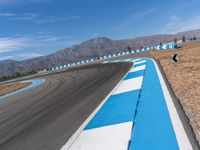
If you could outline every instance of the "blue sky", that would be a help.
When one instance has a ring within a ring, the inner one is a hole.
[[[106,37],[114,39],[120,39],[133,38],[139,36],[164,33],[173,33],[200,28],[200,0],[192,0],[188,1],[184,0],[134,0],[0,0],[0,60],[7,59],[12,59],[21,60],[44,55],[54,52],[57,50],[77,44],[89,39],[97,37]]]

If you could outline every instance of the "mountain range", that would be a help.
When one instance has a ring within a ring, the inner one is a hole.
[[[29,71],[36,70],[36,71],[41,70],[58,65],[76,62],[77,61],[84,60],[89,58],[101,56],[110,54],[126,50],[128,46],[132,48],[130,49],[137,49],[142,47],[146,47],[160,44],[160,42],[164,43],[173,42],[175,38],[180,39],[184,36],[188,39],[193,37],[194,36],[195,36],[200,39],[200,29],[197,30],[194,30],[190,31],[182,32],[175,34],[168,34],[152,35],[128,39],[118,40],[114,40],[107,38],[103,37],[99,37],[94,39],[89,40],[80,44],[72,46],[72,47],[59,50],[54,53],[48,55],[21,61],[10,60],[6,60],[0,61],[0,76],[14,75],[17,72],[25,72]]]

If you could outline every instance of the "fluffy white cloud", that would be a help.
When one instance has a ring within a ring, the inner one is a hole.
[[[0,38],[0,53],[8,52],[11,51],[16,50],[18,49],[26,46],[26,43],[28,39],[24,38]]]
[[[17,53],[31,50],[35,51],[34,50],[38,51],[44,49],[47,53],[48,49],[51,49],[51,44],[56,45],[54,51],[60,48],[65,48],[63,47],[71,46],[75,44],[82,42],[78,40],[69,40],[71,39],[67,36],[58,36],[54,35],[51,33],[38,33],[34,35],[26,35],[15,37],[0,37],[0,54],[6,54],[10,55],[10,52],[12,52],[18,56]],[[36,53],[31,53],[34,54]],[[39,55],[34,55],[37,56]]]

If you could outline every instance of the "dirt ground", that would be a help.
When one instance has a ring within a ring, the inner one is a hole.
[[[191,124],[196,135],[197,139],[200,144],[200,43],[189,43],[191,44],[186,44],[182,45],[182,47],[175,51],[171,50],[160,51],[160,52],[156,51],[152,51],[150,52],[150,56],[156,58],[160,61],[162,67],[174,91],[176,96],[179,98],[182,105],[191,122]],[[171,54],[178,54],[180,61],[177,63],[173,62],[171,58]]]
[[[22,82],[20,83],[10,84],[8,85],[0,86],[0,96],[2,96],[6,94],[20,89],[26,87],[32,83],[28,82]]]

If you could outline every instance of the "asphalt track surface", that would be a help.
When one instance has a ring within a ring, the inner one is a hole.
[[[71,70],[40,77],[46,80],[46,82],[38,86],[28,90],[6,98],[0,101],[0,150],[59,150],[87,118],[100,103],[109,93],[127,72],[132,65],[129,63],[118,63],[116,64],[104,64],[87,66]]]

